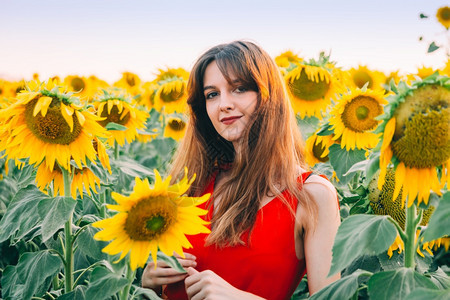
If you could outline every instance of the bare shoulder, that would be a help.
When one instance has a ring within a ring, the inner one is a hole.
[[[332,183],[328,180],[320,176],[314,174],[309,177],[304,183],[303,188],[309,197],[316,202],[319,207],[323,205],[329,206],[327,205],[333,204],[337,209],[337,193],[335,188]]]
[[[317,205],[318,221],[320,223],[324,221],[332,219],[336,219],[339,215],[339,207],[336,189],[331,182],[324,178],[320,176],[316,175],[312,175],[303,183],[303,188],[309,201],[313,201]],[[303,210],[300,204],[297,210],[297,215],[301,221],[310,219],[303,215],[306,213],[304,209]],[[304,224],[303,221],[302,224],[304,228],[309,228],[308,224]]]

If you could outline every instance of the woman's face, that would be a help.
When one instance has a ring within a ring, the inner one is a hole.
[[[236,150],[236,142],[240,139],[250,120],[251,115],[255,110],[257,103],[258,95],[257,91],[249,90],[238,81],[231,73],[232,85],[230,85],[219,69],[216,62],[212,61],[206,68],[203,81],[205,86],[203,88],[206,101],[206,107],[207,113],[216,131],[225,139],[233,143]]]

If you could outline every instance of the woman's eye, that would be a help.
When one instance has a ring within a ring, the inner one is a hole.
[[[210,99],[218,95],[218,93],[216,92],[213,92],[209,93],[206,95],[206,99]]]
[[[242,86],[240,87],[238,87],[234,90],[239,93],[243,93],[247,91],[248,89]]]

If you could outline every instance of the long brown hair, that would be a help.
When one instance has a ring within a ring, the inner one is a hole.
[[[230,175],[220,188],[215,190],[213,196],[221,195],[220,205],[215,210],[212,220],[212,231],[207,240],[208,244],[216,244],[220,246],[233,245],[245,243],[240,237],[246,230],[251,232],[264,195],[273,196],[278,195],[285,189],[298,199],[301,206],[315,223],[317,212],[317,206],[309,200],[298,182],[298,166],[306,168],[303,156],[303,142],[278,68],[272,59],[263,49],[251,42],[245,41],[236,41],[231,43],[215,46],[204,53],[196,62],[190,74],[188,86],[189,121],[185,137],[179,146],[172,165],[171,176],[178,179],[187,165],[190,175],[195,173],[197,177],[189,192],[192,195],[198,195],[203,192],[216,167],[231,163]],[[220,136],[213,126],[207,114],[203,89],[205,70],[212,61],[216,62],[221,72],[229,83],[236,77],[242,85],[258,91],[258,103],[250,121],[241,139],[240,151],[235,152],[232,144]],[[287,200],[281,197],[286,204]]]

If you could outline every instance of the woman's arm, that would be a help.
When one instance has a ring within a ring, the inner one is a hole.
[[[234,299],[247,300],[263,300],[263,298],[247,292],[237,289],[212,271],[208,270],[199,272],[193,268],[188,268],[187,271],[189,276],[185,279],[186,292],[190,300],[196,300],[208,299],[217,300],[230,300]]]
[[[311,295],[340,278],[340,273],[327,277],[331,266],[332,254],[332,249],[336,233],[340,223],[340,216],[336,191],[333,185],[327,180],[319,176],[312,175],[305,183],[303,187],[308,197],[317,204],[318,212],[317,224],[313,230],[311,224],[306,224],[302,221],[302,230],[304,231],[303,240],[303,246],[306,262],[309,291]],[[300,208],[296,213],[300,220],[309,220],[303,215],[305,211]]]

